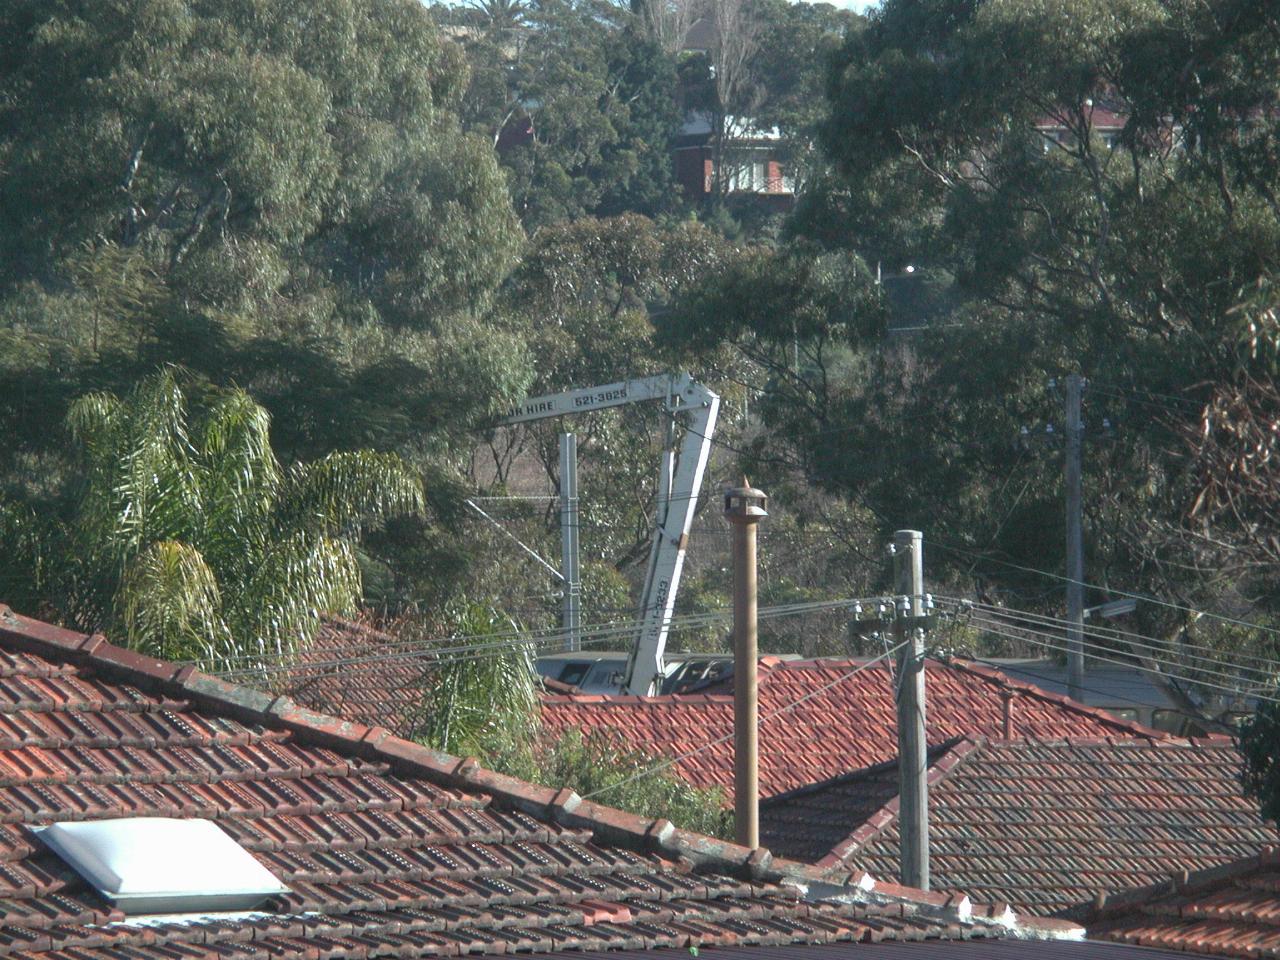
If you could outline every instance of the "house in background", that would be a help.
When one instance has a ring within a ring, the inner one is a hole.
[[[691,112],[682,126],[673,150],[676,179],[688,199],[697,202],[711,197],[719,187],[727,197],[744,198],[783,210],[794,203],[795,185],[784,160],[784,139],[777,127],[766,129],[759,128],[748,118],[726,117],[727,136],[717,161],[715,117],[707,112]],[[717,162],[723,165],[723,185],[717,183]]]
[[[1044,152],[1049,153],[1057,146],[1071,148],[1085,132],[1099,139],[1106,148],[1112,149],[1119,145],[1121,135],[1128,120],[1128,114],[1123,104],[1107,98],[1100,97],[1095,100],[1085,100],[1083,117],[1075,117],[1063,111],[1041,117],[1033,126],[1040,136]]]

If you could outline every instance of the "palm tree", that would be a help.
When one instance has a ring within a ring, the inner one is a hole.
[[[442,647],[456,644],[458,637],[465,637],[477,649],[439,660],[424,681],[420,713],[416,725],[416,739],[443,751],[460,755],[520,752],[529,745],[539,725],[534,645],[519,640],[519,625],[492,608],[462,601],[450,613],[455,636],[442,642]]]
[[[528,8],[524,0],[472,0],[470,6],[481,13],[486,30],[496,35],[501,35],[523,24]]]
[[[209,668],[245,666],[290,656],[311,641],[323,615],[351,612],[362,596],[356,541],[363,527],[391,516],[419,513],[425,508],[421,481],[397,455],[364,451],[334,453],[314,462],[282,468],[269,444],[269,414],[241,389],[216,391],[193,418],[176,370],[165,370],[143,381],[124,400],[107,393],[92,393],[74,402],[67,420],[82,466],[72,519],[48,539],[42,562],[56,571],[48,577],[65,616],[82,628],[110,630],[136,649],[166,658],[194,660]]]

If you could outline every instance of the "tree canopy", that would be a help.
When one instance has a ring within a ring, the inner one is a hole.
[[[270,446],[268,413],[241,390],[217,391],[202,398],[200,414],[193,416],[177,373],[165,371],[143,380],[124,399],[108,393],[87,394],[72,405],[67,425],[77,456],[77,478],[68,494],[70,508],[65,518],[29,515],[19,506],[0,502],[8,526],[21,537],[22,549],[9,551],[3,561],[6,582],[24,584],[36,601],[52,602],[60,616],[86,630],[108,630],[134,648],[169,659],[194,659],[210,667],[242,669],[287,655],[309,643],[324,614],[352,613],[362,596],[357,540],[362,527],[392,516],[419,513],[424,506],[420,479],[396,455],[361,451],[335,452],[317,461],[282,468]]]
[[[456,46],[444,40],[423,7],[412,0],[259,3],[248,0],[137,0],[97,4],[18,1],[0,11],[0,314],[25,357],[4,367],[0,393],[19,408],[34,449],[73,395],[88,386],[141,375],[159,362],[176,361],[223,384],[235,379],[276,413],[285,449],[311,453],[372,442],[385,447],[491,415],[518,392],[526,375],[519,346],[480,332],[485,307],[523,242],[490,144],[462,132],[457,114],[467,72]],[[32,355],[59,356],[39,407],[15,398]],[[430,387],[441,369],[469,369],[476,392],[460,395]]]

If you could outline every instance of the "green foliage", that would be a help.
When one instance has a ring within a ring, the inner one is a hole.
[[[1086,396],[1086,421],[1122,424],[1114,439],[1091,431],[1086,475],[1091,579],[1240,612],[1278,602],[1265,566],[1277,557],[1257,533],[1274,530],[1266,470],[1240,469],[1274,407],[1272,391],[1240,342],[1266,327],[1265,303],[1236,309],[1244,291],[1264,290],[1280,259],[1275,119],[1275,11],[1253,2],[1230,3],[1214,16],[1195,3],[1105,3],[1011,0],[992,2],[886,2],[864,31],[850,35],[833,66],[823,142],[841,174],[805,205],[793,228],[828,246],[854,249],[895,275],[911,262],[919,275],[954,281],[935,312],[900,303],[900,323],[934,328],[912,338],[909,349],[882,351],[828,414],[848,426],[813,463],[818,476],[870,504],[886,525],[922,524],[938,538],[992,558],[950,558],[960,570],[1040,602],[1049,584],[1034,585],[999,560],[1040,568],[1063,552],[1059,530],[1043,521],[1061,500],[1052,445],[1017,448],[1020,429],[1055,419],[1061,398],[1044,389],[1050,377],[1078,368],[1100,385]],[[1163,635],[1206,628],[1171,614],[1142,611],[1143,629]],[[1107,109],[1126,121],[1114,140],[1105,143],[1092,127]]]
[[[1240,727],[1238,743],[1244,758],[1242,779],[1247,795],[1259,803],[1262,816],[1270,821],[1280,820],[1280,755],[1276,752],[1280,741],[1280,704],[1273,702],[1260,702],[1255,714]]]
[[[609,218],[586,218],[541,229],[503,290],[493,316],[525,342],[538,362],[532,395],[682,369],[690,354],[681,344],[663,352],[655,348],[650,312],[663,310],[683,293],[704,282],[726,255],[726,245],[705,227],[688,221],[666,226],[635,214]],[[603,561],[625,571],[647,557],[658,454],[665,439],[663,410],[654,405],[636,405],[574,419],[581,459],[593,465],[580,473],[580,494],[590,535],[583,535],[584,562]],[[563,426],[550,421],[495,435],[490,446],[498,482],[505,483],[515,462],[535,457],[553,483],[558,476],[558,434]],[[555,536],[543,517],[537,521],[543,536]],[[612,619],[618,604],[612,603],[604,619]],[[584,608],[588,622],[597,618]]]
[[[169,659],[193,659],[209,666],[226,665],[241,656],[277,657],[307,646],[324,615],[351,612],[362,597],[355,543],[363,528],[391,517],[421,513],[425,505],[419,479],[397,456],[364,451],[340,452],[283,470],[270,447],[268,414],[241,391],[216,392],[203,398],[199,415],[189,413],[190,398],[173,371],[165,371],[143,380],[125,399],[106,393],[87,394],[72,405],[67,421],[80,466],[67,521],[38,530],[23,508],[5,504],[4,545],[15,577],[24,558],[31,578],[65,618],[84,629],[107,629],[136,649]]]
[[[428,677],[418,727],[419,740],[437,749],[459,755],[483,754],[500,744],[512,749],[526,746],[536,727],[538,700],[534,647],[530,644],[510,643],[495,650],[490,647],[518,636],[519,626],[493,609],[462,601],[450,617],[455,635],[465,636],[476,652],[448,654]]]
[[[600,803],[646,817],[669,819],[680,828],[727,839],[733,837],[733,816],[720,791],[694,788],[667,769],[656,769],[663,761],[623,742],[615,733],[597,730],[585,736],[573,730],[554,743],[497,752],[484,759],[495,769],[522,779],[557,788],[567,787]]]
[[[508,174],[514,207],[529,230],[591,214],[633,210],[652,215],[676,208],[668,150],[682,120],[677,110],[675,65],[673,59],[640,31],[636,18],[623,8],[600,0],[537,0],[522,8],[518,23],[513,23],[441,11],[448,19],[472,21],[466,45],[472,69],[471,85],[463,104],[466,126],[496,146]]]
[[[424,680],[422,708],[416,727],[418,741],[456,755],[475,755],[493,769],[518,778],[555,787],[570,787],[583,796],[601,791],[599,802],[650,817],[670,819],[681,827],[718,836],[732,835],[732,814],[724,809],[721,792],[693,788],[667,770],[651,772],[660,759],[627,745],[608,732],[596,731],[585,737],[574,731],[553,742],[540,734],[538,689],[532,644],[519,642],[520,626],[491,608],[463,600],[448,613],[453,635],[465,637],[474,652],[446,654]],[[440,645],[454,647],[457,641],[444,639]]]
[[[877,340],[886,322],[886,309],[873,276],[856,256],[842,252],[822,253],[799,243],[782,251],[754,249],[726,262],[717,275],[702,283],[661,319],[660,340],[667,345],[683,344],[711,360],[720,344],[731,343],[753,386],[758,383],[759,400],[755,408],[806,460],[822,455],[830,443],[823,430],[864,346]]]
[[[19,0],[0,9],[0,321],[1,335],[21,340],[23,357],[0,361],[0,412],[39,473],[6,483],[54,483],[69,466],[53,440],[71,399],[92,388],[127,389],[161,363],[176,362],[219,385],[235,384],[253,394],[275,417],[278,447],[289,459],[368,447],[415,452],[438,460],[452,453],[459,436],[511,402],[528,382],[528,358],[520,345],[479,319],[524,242],[490,143],[463,134],[456,116],[467,72],[457,47],[445,41],[417,0],[284,0],[132,0],[83,6]],[[40,403],[31,402],[31,383],[40,382]],[[470,389],[451,388],[453,373]]]

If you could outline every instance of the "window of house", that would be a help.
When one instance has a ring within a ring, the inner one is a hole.
[[[1152,723],[1153,728],[1177,735],[1183,735],[1188,725],[1188,719],[1185,714],[1175,710],[1167,709],[1158,709],[1153,712]]]
[[[737,163],[731,167],[728,185],[729,190],[733,192],[764,192],[767,188],[767,165],[763,160]]]

